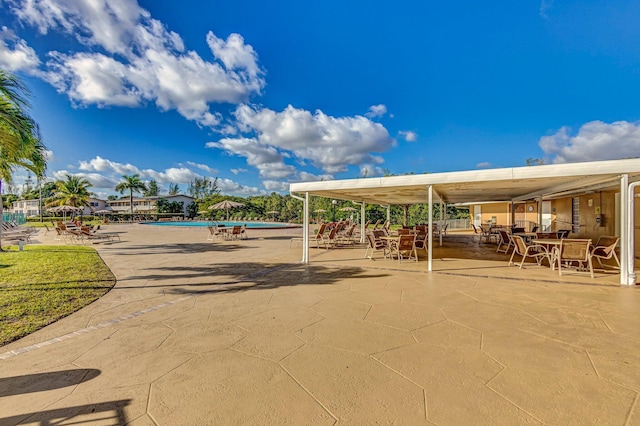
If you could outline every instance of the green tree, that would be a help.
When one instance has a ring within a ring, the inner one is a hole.
[[[187,191],[189,195],[199,201],[202,201],[214,195],[216,195],[220,192],[217,183],[218,179],[217,177],[212,180],[211,178],[207,177],[201,178],[196,178],[190,182]]]
[[[169,184],[168,195],[178,195],[179,193],[179,188],[178,184],[172,183]]]
[[[48,206],[63,205],[69,205],[75,207],[82,207],[88,205],[91,194],[89,189],[92,185],[87,179],[77,176],[67,174],[64,180],[59,180],[55,182],[55,190],[53,196],[48,201]]]
[[[30,107],[27,99],[31,94],[20,80],[11,74],[0,70],[0,226],[2,222],[3,205],[2,200],[2,182],[11,183],[13,171],[18,167],[30,170],[39,178],[43,177],[46,169],[45,147],[42,143],[39,127],[27,112]],[[0,237],[2,232],[0,227]]]
[[[198,208],[198,204],[194,202],[193,202],[189,204],[186,209],[188,218],[192,219],[197,216]]]
[[[133,214],[133,192],[139,193],[147,190],[146,186],[143,181],[141,181],[138,174],[130,175],[123,175],[123,181],[116,185],[115,190],[123,194],[127,191],[129,191],[130,209],[130,213]]]
[[[143,194],[146,197],[154,196],[158,196],[159,195],[159,191],[157,183],[155,179],[151,179],[148,184],[146,189]]]

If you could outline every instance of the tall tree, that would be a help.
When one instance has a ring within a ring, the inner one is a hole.
[[[57,205],[69,205],[75,207],[82,207],[88,205],[89,199],[92,194],[88,189],[93,186],[87,179],[77,176],[67,174],[64,180],[59,180],[55,182],[55,189],[53,197],[49,198],[48,206]]]
[[[205,200],[211,196],[219,193],[219,190],[217,182],[218,178],[217,177],[212,180],[211,178],[207,177],[201,178],[196,178],[190,182],[187,190],[189,195],[193,197],[199,201]]]
[[[179,193],[179,188],[178,184],[174,183],[171,183],[169,184],[168,195],[178,195]]]
[[[159,191],[157,183],[155,179],[151,179],[147,184],[147,188],[143,194],[146,197],[154,196],[158,196],[159,195]]]
[[[30,106],[27,99],[31,94],[23,83],[14,76],[0,69],[0,226],[2,222],[2,182],[12,182],[12,174],[16,167],[26,168],[34,173],[38,178],[43,177],[46,169],[45,147],[42,143],[39,128],[37,124],[28,113]],[[2,232],[0,227],[0,237]]]
[[[126,191],[129,191],[130,195],[130,211],[133,215],[133,192],[139,193],[147,190],[147,188],[143,181],[140,178],[138,174],[130,175],[123,175],[123,181],[116,185],[115,190],[122,194]]]

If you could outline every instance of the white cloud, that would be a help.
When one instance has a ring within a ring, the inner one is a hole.
[[[141,171],[136,166],[129,164],[125,164],[114,162],[97,156],[93,159],[88,161],[80,161],[78,169],[85,171],[111,172],[123,175],[141,174]]]
[[[385,172],[386,171],[382,168],[376,165],[372,164],[364,164],[360,166],[360,177],[379,177],[384,176]]]
[[[212,175],[214,175],[219,174],[217,170],[212,168],[208,165],[195,163],[196,162],[186,161],[187,165],[194,167],[207,172],[208,173]]]
[[[249,171],[248,170],[243,168],[233,168],[229,170],[235,175],[237,175],[241,173],[245,173]]]
[[[384,104],[380,104],[378,105],[374,105],[369,107],[369,109],[367,113],[365,113],[365,116],[371,118],[384,116],[387,112],[387,108]]]
[[[243,132],[256,132],[258,145],[282,154],[289,152],[301,162],[310,161],[317,167],[328,173],[346,172],[348,165],[373,164],[382,164],[384,159],[371,153],[382,153],[395,145],[396,141],[390,137],[387,130],[380,124],[361,116],[349,117],[331,117],[318,110],[314,113],[289,106],[279,113],[265,108],[254,108],[247,105],[240,105],[235,112],[238,128]]]
[[[317,175],[310,173],[302,171],[301,170],[298,174],[298,181],[304,182],[325,181],[334,180],[334,176],[330,174],[325,174]]]
[[[35,73],[40,62],[35,50],[27,45],[26,41],[18,38],[9,30],[5,26],[0,29],[0,69],[11,72],[23,71],[29,73]]]
[[[640,122],[636,123],[621,121],[610,123],[605,123],[601,121],[593,121],[583,125],[575,136],[571,136],[569,127],[562,127],[554,135],[542,137],[539,141],[539,145],[545,153],[551,157],[553,163],[562,163],[620,159],[632,157],[640,157]]]
[[[118,182],[117,180],[110,179],[110,178],[98,173],[76,173],[65,170],[59,170],[52,173],[52,176],[57,180],[65,180],[67,175],[78,176],[87,179],[91,183],[92,187],[89,191],[95,192],[95,188],[102,189],[107,189],[113,191]]]
[[[290,184],[288,182],[271,180],[266,180],[262,182],[266,190],[270,192],[288,192],[289,190],[289,186]]]
[[[494,165],[490,162],[481,162],[477,164],[476,163],[476,168],[481,169],[492,168],[493,166]]]
[[[225,151],[231,155],[235,155],[245,157],[249,165],[256,167],[259,171],[261,177],[268,178],[285,178],[296,173],[295,167],[284,164],[284,155],[277,150],[276,148],[262,144],[258,140],[251,138],[225,138],[215,142],[208,142],[205,147],[212,148],[217,148]]]
[[[412,131],[398,131],[399,135],[403,137],[408,142],[415,142],[417,139],[418,134]]]
[[[242,185],[234,181],[224,178],[226,179],[218,179],[218,187],[223,194],[228,194],[232,195],[245,196],[264,195],[268,193],[258,188]]]
[[[553,0],[541,0],[541,2],[539,10],[539,15],[543,18],[548,19],[547,11],[553,6]]]
[[[146,102],[154,102],[162,111],[174,109],[186,118],[201,125],[214,127],[221,124],[221,115],[210,111],[209,103],[237,103],[245,101],[253,94],[259,94],[265,84],[263,72],[259,65],[256,52],[239,34],[232,34],[225,40],[210,32],[205,36],[215,60],[209,63],[193,51],[187,51],[179,35],[167,29],[164,24],[154,19],[133,0],[110,2],[105,0],[83,1],[53,0],[44,1],[30,0],[4,0],[22,24],[34,27],[43,35],[55,31],[73,35],[80,44],[89,48],[87,52],[50,52],[43,78],[79,106],[93,105],[106,106],[112,105],[133,107]],[[29,57],[37,59],[35,52]],[[18,54],[14,46],[13,55]]]

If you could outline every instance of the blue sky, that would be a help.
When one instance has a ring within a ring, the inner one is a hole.
[[[98,196],[110,195],[123,174],[139,173],[144,180],[156,179],[163,191],[173,182],[184,188],[194,177],[218,177],[222,193],[245,196],[287,191],[290,182],[381,176],[386,171],[395,174],[453,171],[525,165],[526,158],[542,158],[549,163],[640,157],[640,1],[472,1],[440,2],[406,1],[395,2],[212,1],[0,0],[0,67],[21,76],[33,93],[31,114],[40,125],[50,155],[48,176],[53,179],[76,173],[90,179]],[[26,173],[16,173],[15,184],[20,185]]]

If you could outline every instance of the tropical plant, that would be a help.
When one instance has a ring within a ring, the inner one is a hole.
[[[174,183],[170,183],[169,186],[168,191],[168,195],[178,195],[179,193],[179,188],[178,184]]]
[[[196,217],[198,212],[198,204],[194,202],[193,202],[189,204],[186,209],[187,215],[188,218],[192,219]]]
[[[133,192],[139,193],[144,191],[147,189],[145,184],[140,178],[138,174],[130,175],[123,175],[123,181],[116,185],[115,190],[122,194],[126,191],[129,191],[130,209],[130,213],[133,214]]]
[[[67,205],[75,207],[81,207],[89,204],[89,199],[92,194],[89,190],[93,185],[85,178],[78,176],[67,174],[64,180],[59,180],[55,182],[55,188],[53,196],[48,199],[47,206],[63,205]]]
[[[20,167],[30,170],[39,178],[44,176],[46,168],[45,148],[42,142],[38,125],[30,116],[27,111],[30,107],[27,99],[30,94],[28,90],[21,81],[11,74],[0,70],[0,225],[2,224],[2,182],[12,182],[12,175],[15,168]]]
[[[187,191],[189,195],[199,201],[201,201],[211,197],[213,195],[217,195],[220,191],[217,184],[218,179],[217,177],[212,180],[208,177],[201,178],[196,178],[190,182]]]
[[[151,179],[148,183],[147,185],[147,189],[144,191],[143,195],[146,197],[154,196],[158,196],[159,194],[159,189],[157,183],[155,179]]]

